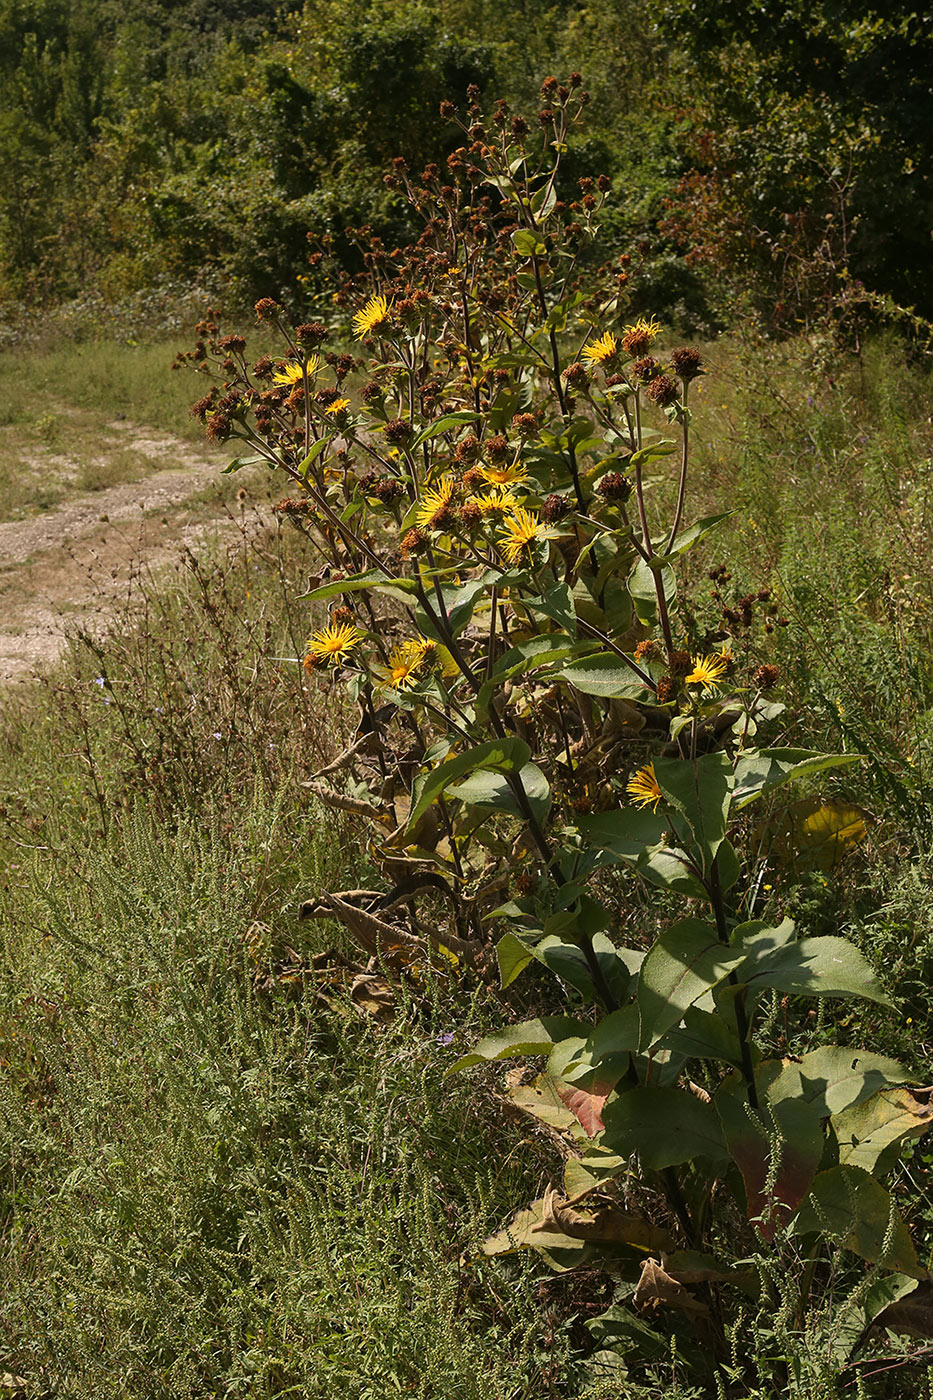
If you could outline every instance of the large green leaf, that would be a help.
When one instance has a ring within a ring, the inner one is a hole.
[[[796,748],[745,751],[736,761],[734,799],[737,810],[744,807],[760,797],[792,780],[860,761],[860,755],[846,754],[829,755]]]
[[[321,600],[348,593],[370,589],[390,593],[394,592],[407,597],[416,591],[416,583],[410,578],[389,578],[382,570],[375,569],[360,574],[349,576],[338,581],[332,581],[317,587],[305,594],[299,596],[301,600],[308,601]]]
[[[632,806],[579,819],[578,826],[588,845],[599,849],[603,857],[634,863],[639,859],[647,848],[656,846],[661,840],[667,826],[664,818],[649,810]]]
[[[555,935],[542,938],[533,949],[533,956],[555,974],[584,994],[589,1000],[598,1001],[599,997],[593,982],[593,975],[583,948],[574,942]],[[592,938],[593,953],[607,984],[617,1000],[621,1001],[627,995],[631,974],[619,951],[604,933],[595,933]]]
[[[616,653],[606,651],[583,657],[564,665],[557,673],[560,679],[567,681],[582,693],[603,698],[638,699],[648,700],[654,694],[638,677],[633,667],[627,665]]]
[[[820,1173],[815,1180],[810,1194],[793,1221],[793,1233],[801,1235],[828,1230],[847,1248],[869,1261],[916,1278],[925,1276],[925,1271],[920,1266],[906,1227],[887,1190],[860,1167],[841,1165]]]
[[[645,1167],[658,1170],[690,1161],[699,1156],[722,1160],[727,1154],[719,1119],[714,1108],[688,1091],[671,1088],[639,1088],[630,1089],[605,1107],[603,1114],[606,1129],[601,1142],[611,1150],[623,1156],[637,1155]]]
[[[572,636],[576,636],[577,622],[572,590],[567,583],[557,583],[541,597],[522,597],[522,605],[535,613],[539,613],[558,623],[561,628]]]
[[[660,1040],[667,1031],[681,1021],[685,1011],[707,991],[725,978],[742,960],[742,956],[721,943],[714,927],[697,919],[684,918],[663,931],[648,953],[641,968],[637,996],[641,1021],[639,1050],[645,1051]]]
[[[523,819],[521,809],[506,778],[503,774],[479,768],[462,781],[448,788],[449,794],[464,802],[483,810],[504,812]],[[518,776],[523,786],[532,810],[538,821],[544,823],[551,806],[550,788],[544,773],[533,763],[527,763],[521,769]]]
[[[480,1041],[473,1050],[460,1058],[448,1069],[449,1073],[483,1062],[526,1055],[549,1054],[560,1041],[573,1036],[587,1037],[591,1029],[590,1023],[564,1016],[546,1016],[508,1027]]]
[[[508,773],[515,773],[521,770],[530,759],[530,749],[523,740],[514,737],[487,741],[470,750],[445,760],[427,774],[421,787],[418,798],[409,816],[408,829],[412,828],[421,816],[446,789],[458,780],[477,769],[488,769]]]
[[[893,1155],[889,1150],[904,1139],[921,1135],[933,1128],[933,1107],[916,1099],[907,1088],[886,1088],[834,1115],[831,1121],[838,1145],[840,1164],[855,1166],[874,1174],[883,1165],[882,1158]]]
[[[785,1063],[775,1062],[776,1073],[769,1075],[767,1066],[763,1065],[759,1069],[767,1085],[766,1091],[770,1102],[777,1103],[790,1098],[799,1098],[812,1105],[820,1117],[834,1115],[871,1097],[884,1087],[911,1082],[911,1075],[901,1064],[887,1057],[856,1049],[828,1046],[808,1052],[800,1060]]]
[[[700,880],[689,870],[687,853],[675,847],[660,846],[642,853],[636,864],[639,872],[651,883],[697,899],[708,900],[708,894]]]
[[[789,1100],[776,1105],[766,1104],[761,1112],[755,1112],[748,1103],[744,1088],[733,1079],[725,1081],[716,1095],[715,1100],[730,1156],[739,1168],[745,1186],[748,1218],[754,1221],[763,1239],[770,1242],[779,1226],[787,1222],[809,1191],[823,1154],[824,1142],[819,1113],[803,1100]]]
[[[412,450],[424,442],[452,429],[458,429],[465,424],[475,422],[479,416],[475,411],[460,411],[447,414],[427,425],[415,438],[410,445]]]
[[[667,801],[689,825],[694,839],[703,856],[704,870],[709,868],[726,833],[733,783],[732,763],[726,753],[705,754],[695,761],[671,758],[657,758],[654,762],[655,777]]]
[[[759,949],[744,960],[736,972],[737,979],[756,992],[766,987],[788,994],[838,997],[857,996],[889,1006],[894,1004],[881,986],[867,961],[858,949],[844,938],[833,936],[821,936],[802,940],[769,950]]]

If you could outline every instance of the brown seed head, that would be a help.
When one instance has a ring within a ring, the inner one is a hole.
[[[703,373],[701,356],[696,349],[688,347],[682,347],[672,351],[670,358],[672,367],[676,373],[684,382],[688,382]]]
[[[646,391],[647,395],[652,402],[659,407],[666,407],[676,402],[678,398],[678,391],[676,383],[668,376],[661,374],[655,377],[648,383]]]

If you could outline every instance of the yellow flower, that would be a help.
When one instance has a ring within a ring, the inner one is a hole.
[[[415,517],[416,523],[421,526],[433,529],[441,529],[452,522],[452,506],[458,490],[458,481],[449,474],[441,477],[434,487],[423,491]]]
[[[401,690],[416,683],[418,673],[428,655],[435,650],[434,644],[422,638],[405,640],[390,653],[387,666],[375,668],[376,674],[380,677],[383,688]]]
[[[509,563],[516,563],[525,548],[529,547],[535,540],[543,537],[546,527],[542,525],[537,514],[519,506],[502,522],[505,534],[499,537],[500,550]]]
[[[472,496],[468,499],[476,502],[485,515],[508,514],[514,512],[520,505],[519,498],[504,486],[493,489],[488,495],[481,497]]]
[[[604,335],[585,345],[582,351],[582,358],[587,361],[593,367],[611,359],[617,354],[618,342],[615,336],[610,332],[606,332]]]
[[[362,338],[369,334],[388,319],[389,309],[387,298],[383,295],[372,296],[362,309],[354,315],[353,319],[357,337]]]
[[[350,405],[350,400],[347,398],[339,398],[327,406],[324,411],[328,415],[335,416],[345,411]]]
[[[646,767],[641,769],[630,778],[627,784],[627,791],[635,804],[641,807],[651,807],[656,812],[658,804],[663,800],[663,795],[657,781],[653,763],[649,763]]]
[[[303,381],[303,373],[302,364],[295,362],[286,362],[281,370],[273,376],[273,383],[277,385],[294,385]],[[305,363],[308,379],[313,377],[320,366],[320,358],[316,355],[311,355]]]
[[[685,683],[689,685],[693,684],[702,685],[704,694],[714,693],[729,666],[729,658],[721,654],[712,653],[702,657],[693,657],[693,669],[685,678]]]
[[[306,665],[309,658],[315,664],[341,663],[355,648],[366,634],[351,624],[331,624],[313,633],[306,644]]]
[[[484,466],[479,469],[484,480],[495,486],[514,485],[522,484],[528,481],[528,475],[519,461],[505,466]]]

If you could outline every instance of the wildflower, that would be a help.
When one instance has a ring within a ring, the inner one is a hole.
[[[319,356],[313,355],[308,358],[303,369],[302,364],[295,362],[286,362],[280,371],[273,375],[273,383],[277,385],[295,385],[303,382],[304,373],[306,369],[308,379],[312,378],[320,366]]]
[[[606,500],[614,503],[623,504],[627,501],[631,493],[631,484],[625,476],[618,472],[608,472],[601,479],[597,486],[597,493]]]
[[[778,681],[780,673],[777,667],[766,663],[756,670],[752,678],[753,684],[762,690],[770,690],[774,688]]]
[[[453,503],[458,491],[458,483],[452,475],[443,475],[435,486],[424,491],[415,516],[418,525],[432,529],[442,528],[451,521]]]
[[[338,624],[333,623],[313,633],[306,644],[307,654],[305,660],[306,667],[310,658],[312,665],[333,663],[339,665],[344,661],[360,642],[365,634],[355,626],[346,623]]]
[[[640,318],[635,324],[625,327],[622,343],[624,348],[630,355],[641,356],[645,354],[654,340],[661,333],[662,327],[653,315],[650,321]]]
[[[696,349],[689,347],[683,347],[674,350],[671,354],[671,366],[683,381],[689,381],[703,373],[701,356]]]
[[[338,398],[325,407],[324,411],[328,415],[335,416],[345,411],[350,405],[350,400],[347,398]]]
[[[519,499],[505,487],[498,487],[484,497],[474,498],[484,514],[493,515],[500,514],[504,515],[515,511],[520,505]]]
[[[527,482],[528,474],[519,461],[508,465],[499,466],[491,465],[479,469],[480,475],[485,482],[495,486],[516,485]]]
[[[661,374],[652,378],[648,384],[646,392],[649,398],[659,407],[666,407],[677,401],[678,391],[675,381],[668,376]]]
[[[659,804],[663,799],[663,795],[657,781],[653,763],[649,763],[646,767],[642,768],[631,777],[625,787],[634,804],[641,807],[651,807],[655,812]]]
[[[693,657],[693,670],[686,675],[685,682],[689,685],[702,685],[704,694],[711,694],[718,688],[718,684],[724,675],[728,667],[728,661],[722,654],[710,653],[703,657]]]
[[[389,319],[389,309],[387,298],[383,295],[372,296],[362,309],[354,315],[353,319],[357,337],[362,338],[370,334],[378,327],[384,324]]]
[[[541,511],[542,519],[549,524],[556,524],[570,513],[573,508],[571,501],[565,496],[553,492],[545,498],[542,504]]]
[[[374,668],[383,686],[397,690],[402,690],[415,684],[426,657],[433,649],[433,644],[422,638],[405,640],[390,653],[387,666]]]
[[[602,364],[614,358],[618,349],[618,340],[611,332],[607,332],[602,336],[588,343],[583,347],[582,356],[592,367]]]
[[[513,564],[519,560],[523,550],[529,547],[534,541],[543,537],[545,528],[541,523],[537,514],[518,505],[512,513],[503,521],[504,535],[500,537],[500,549],[506,559]]]

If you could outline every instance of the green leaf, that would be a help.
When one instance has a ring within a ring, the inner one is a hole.
[[[533,950],[519,936],[507,931],[497,943],[496,952],[500,976],[500,985],[503,990],[513,982],[533,959]]]
[[[732,762],[726,753],[710,753],[694,761],[676,758],[657,758],[653,763],[657,782],[668,802],[688,823],[696,844],[702,853],[704,870],[708,870],[725,835],[729,814],[733,781]]]
[[[702,518],[685,530],[678,532],[667,557],[672,557],[688,550],[697,542],[724,520],[728,519],[734,512],[728,511],[723,513]]]
[[[479,1063],[527,1055],[549,1054],[560,1041],[572,1036],[587,1036],[592,1027],[586,1022],[565,1016],[546,1016],[506,1028],[494,1035],[482,1039],[473,1050],[456,1061],[447,1072],[451,1073]]]
[[[566,583],[560,583],[555,585],[539,598],[522,598],[522,604],[536,613],[540,613],[556,622],[569,634],[575,638],[577,631],[577,621],[572,590]]]
[[[387,592],[394,590],[405,595],[413,594],[417,587],[413,579],[388,577],[383,571],[376,569],[324,584],[298,597],[304,601],[313,601],[368,589]]]
[[[637,870],[651,883],[697,899],[708,900],[708,894],[700,881],[687,867],[687,854],[678,848],[662,846],[642,854],[637,863]]]
[[[545,243],[541,241],[533,231],[525,229],[519,229],[512,234],[513,245],[519,256],[529,258],[534,256],[545,257],[547,253],[547,248]]]
[[[836,767],[846,766],[861,761],[861,755],[853,754],[828,755],[802,749],[784,748],[778,749],[745,751],[738,759],[735,766],[734,802],[737,809],[741,809],[762,796],[795,779],[820,773]]]
[[[557,935],[549,935],[542,939],[534,948],[534,957],[558,976],[581,992],[590,1000],[598,1000],[589,963],[582,947]],[[600,969],[613,993],[619,1000],[627,994],[630,980],[630,972],[612,942],[603,933],[597,933],[592,937],[593,951]]]
[[[266,457],[260,455],[256,455],[251,457],[238,457],[234,459],[223,469],[221,474],[231,474],[243,468],[262,464],[267,465],[271,465]]]
[[[530,749],[523,740],[516,737],[487,741],[464,753],[459,754],[444,761],[426,775],[417,800],[410,813],[407,829],[411,830],[423,813],[449,786],[476,769],[485,768],[507,773],[514,773],[521,770],[530,759]]]
[[[653,696],[653,692],[640,680],[633,667],[629,666],[617,655],[611,652],[601,652],[575,660],[561,668],[557,673],[560,678],[570,683],[578,690],[585,694],[606,698],[647,699]]]
[[[315,442],[306,456],[302,461],[298,469],[301,475],[305,475],[310,467],[314,462],[339,434],[335,432],[326,437],[322,438]]]
[[[658,846],[668,824],[664,818],[647,809],[631,807],[578,819],[578,827],[588,845],[598,848],[603,856],[630,863],[636,863],[648,847]]]
[[[461,782],[449,788],[450,795],[473,806],[484,810],[505,812],[524,821],[521,810],[506,778],[500,773],[479,769]],[[527,763],[521,769],[518,776],[524,788],[532,810],[539,822],[545,821],[552,803],[549,784],[542,770],[533,763]]]
[[[644,559],[639,558],[628,580],[628,587],[639,621],[652,628],[658,626],[657,590],[654,571]],[[661,577],[667,602],[670,606],[676,593],[676,575],[669,566],[662,566]]]
[[[871,1097],[884,1087],[914,1082],[905,1067],[893,1059],[870,1052],[836,1046],[827,1046],[808,1052],[800,1060],[785,1064],[775,1063],[776,1074],[767,1087],[768,1099],[775,1103],[791,1097],[799,1098],[813,1105],[820,1117],[835,1115]]]
[[[702,1102],[690,1092],[671,1088],[652,1088],[638,1087],[627,1092],[605,1106],[603,1117],[606,1127],[602,1143],[622,1156],[638,1155],[644,1167],[656,1170],[690,1161],[699,1155],[721,1161],[727,1155],[718,1116],[712,1106]]]
[[[452,429],[457,428],[465,424],[476,422],[479,416],[475,411],[459,411],[445,415],[426,426],[415,438],[411,444],[411,450],[418,447],[424,442]]]
[[[834,936],[821,936],[802,940],[768,951],[762,950],[745,959],[736,972],[738,980],[747,984],[754,993],[768,986],[788,995],[807,995],[836,997],[857,996],[888,1006],[895,1005],[879,983],[873,971],[861,952],[845,939]]]
[[[764,1240],[770,1243],[780,1225],[785,1224],[809,1191],[823,1154],[824,1142],[819,1114],[813,1106],[800,1100],[789,1100],[776,1105],[766,1104],[762,1112],[755,1112],[746,1100],[744,1088],[727,1079],[716,1094],[715,1104],[721,1120],[729,1153],[741,1173],[745,1187],[748,1218],[757,1222],[758,1230]]]
[[[933,1125],[933,1107],[916,1099],[906,1088],[886,1088],[834,1115],[831,1121],[838,1145],[840,1162],[876,1174],[881,1160],[889,1150],[905,1138],[919,1136],[929,1131]]]
[[[868,1261],[916,1278],[924,1276],[905,1225],[885,1188],[860,1168],[843,1164],[820,1173],[816,1178],[810,1195],[801,1208],[793,1224],[793,1232],[798,1235],[829,1231],[846,1247]]]
[[[713,1059],[738,1067],[741,1063],[741,1050],[735,1029],[717,1012],[708,1011],[693,1005],[685,1013],[682,1027],[668,1031],[660,1043],[663,1048],[686,1058]]]
[[[917,1289],[918,1279],[896,1273],[875,1279],[864,1294],[858,1288],[854,1296],[837,1310],[832,1320],[832,1356],[841,1364],[848,1360],[857,1344],[872,1322],[890,1306]],[[882,1325],[886,1319],[881,1318]]]
[[[675,923],[663,931],[648,953],[641,969],[637,995],[641,1021],[639,1049],[643,1052],[650,1048],[672,1027],[680,1022],[685,1011],[707,991],[725,978],[742,960],[742,954],[732,952],[720,942],[715,928],[697,919],[687,918]]]

